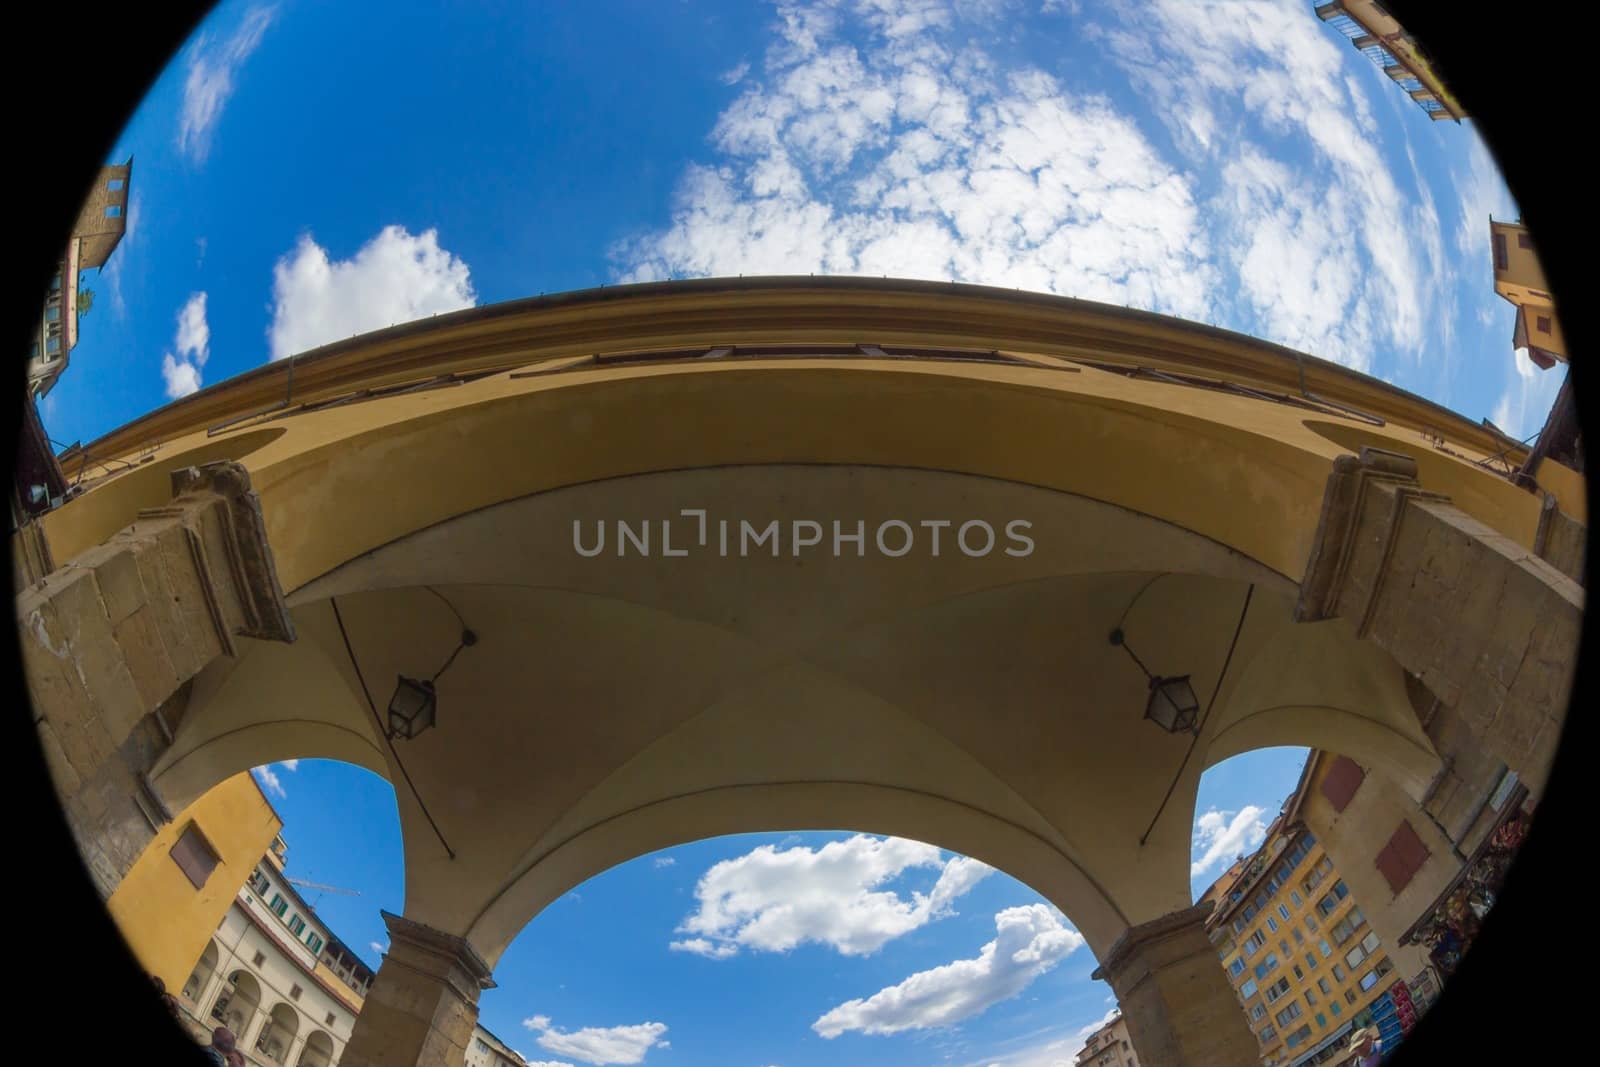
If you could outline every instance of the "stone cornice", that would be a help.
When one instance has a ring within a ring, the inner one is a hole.
[[[363,335],[259,367],[164,406],[73,452],[97,460],[130,455],[145,447],[272,407],[309,402],[451,374],[493,373],[564,358],[614,352],[775,343],[897,344],[1008,350],[1205,375],[1252,387],[1297,394],[1306,391],[1409,427],[1432,428],[1485,453],[1506,449],[1507,439],[1441,406],[1343,366],[1247,336],[1174,318],[1088,301],[981,286],[886,279],[775,277],[651,283],[571,292],[464,310]]]
[[[1120,969],[1136,952],[1150,943],[1202,924],[1213,909],[1214,902],[1207,902],[1167,914],[1149,922],[1128,929],[1114,943],[1091,976],[1095,980],[1107,980],[1107,975]]]

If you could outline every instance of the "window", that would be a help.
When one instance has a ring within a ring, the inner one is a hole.
[[[1261,1044],[1266,1044],[1274,1039],[1276,1035],[1276,1030],[1270,1023],[1257,1033]]]
[[[123,179],[117,178],[109,180],[107,184],[107,190],[113,192],[121,191],[125,184]]]
[[[1358,998],[1355,990],[1347,990],[1345,993],[1345,999],[1347,1004],[1354,1005]]]
[[[48,354],[54,354],[60,351],[60,339],[59,335],[51,335],[46,340],[45,349]]]
[[[265,958],[264,954],[260,952],[255,952],[252,962],[255,967],[260,967],[264,962]]]
[[[295,983],[291,988],[289,995],[291,999],[298,1000],[303,992],[302,987]]]
[[[1319,1012],[1315,1016],[1316,1025],[1320,1028],[1325,1028],[1327,1025],[1327,1018],[1325,1014]]]
[[[325,1021],[325,1025],[332,1027],[335,1024],[336,1018],[334,1014],[330,1012],[326,1016]]]
[[[1363,946],[1358,945],[1349,950],[1345,957],[1345,961],[1347,966],[1353,969],[1366,959],[1369,953]]]
[[[1281,903],[1278,907],[1278,911],[1280,916],[1283,921],[1288,922],[1290,919],[1290,913],[1288,907]]]
[[[248,885],[259,894],[263,894],[270,889],[270,884],[264,873],[258,867],[252,874],[249,880]]]
[[[1307,953],[1305,957],[1308,970],[1315,970],[1319,962],[1315,955],[1311,953]]]
[[[104,213],[106,218],[120,218],[122,215],[122,206],[113,204],[107,206]]]
[[[1324,996],[1331,994],[1331,985],[1326,977],[1318,979],[1318,987]]]
[[[1267,1003],[1271,1004],[1288,993],[1290,986],[1289,980],[1285,977],[1280,979],[1265,990],[1265,996]]]
[[[313,932],[307,938],[307,944],[313,952],[320,952],[324,943],[322,938]]]
[[[1551,319],[1547,316],[1538,316],[1536,319],[1536,328],[1538,332],[1548,334],[1552,332],[1551,327]]]
[[[1297,981],[1304,981],[1304,974],[1297,964],[1292,966],[1292,969]]]
[[[1285,1039],[1287,1047],[1292,1048],[1303,1042],[1311,1036],[1312,1029],[1309,1025],[1305,1025]]]
[[[1376,866],[1383,875],[1393,893],[1398,894],[1410,883],[1429,857],[1430,853],[1408,821],[1403,819],[1376,858]]]
[[[1375,951],[1379,947],[1380,941],[1376,932],[1369,932],[1367,936],[1360,942],[1362,948],[1368,953]]]
[[[1266,1015],[1267,1009],[1264,1004],[1258,1003],[1251,1008],[1251,1016],[1252,1022],[1258,1022]]]
[[[1243,919],[1247,922],[1251,920],[1256,913],[1255,905],[1246,905],[1242,913]]]
[[[1275,954],[1269,952],[1263,961],[1255,967],[1255,977],[1258,979],[1262,978],[1278,966],[1278,960]]]
[[[1298,1002],[1292,1002],[1275,1014],[1275,1020],[1278,1026],[1283,1027],[1287,1026],[1301,1015],[1301,1010]]]
[[[59,304],[53,303],[46,307],[45,318],[47,322],[60,322],[60,308]]]
[[[1290,895],[1291,901],[1296,910],[1300,907],[1302,900],[1298,892],[1291,890]],[[1287,919],[1288,915],[1283,916]]]
[[[1292,929],[1292,935],[1297,946],[1303,944],[1305,939],[1298,926]]]
[[[1340,982],[1344,981],[1345,975],[1343,968],[1337,963],[1332,964],[1332,974],[1335,982]]]
[[[303,932],[306,924],[302,918],[297,915],[288,922],[288,927],[291,933],[298,937]]]
[[[1228,964],[1228,970],[1231,976],[1237,977],[1245,969],[1245,964],[1242,958],[1236,957],[1233,961]]]
[[[1268,916],[1266,920],[1268,928],[1270,932],[1277,932],[1278,928],[1276,920],[1273,916]]]
[[[1317,926],[1315,918],[1311,915],[1305,915],[1305,926],[1308,932],[1315,934],[1317,931]]]
[[[219,861],[218,855],[201,833],[196,824],[190,822],[171,849],[171,857],[196,889],[202,888]]]
[[[1328,893],[1318,902],[1317,909],[1324,918],[1328,916],[1348,894],[1348,890],[1342,880],[1337,880]]]
[[[1497,272],[1505,271],[1509,264],[1507,243],[1505,233],[1495,232],[1493,236],[1494,265]]]
[[[1318,1003],[1314,991],[1308,989],[1305,993],[1305,998],[1307,1005],[1313,1007]]]
[[[288,904],[281,894],[274,894],[272,902],[269,906],[269,910],[278,917],[282,918],[286,911]]]
[[[1252,978],[1246,980],[1240,988],[1239,993],[1241,999],[1248,1000],[1256,994],[1257,990],[1256,979]]]
[[[1338,1001],[1336,1000],[1330,1002],[1329,1007],[1332,1014],[1337,1019],[1342,1013],[1342,1008]]]
[[[1517,234],[1519,248],[1526,249],[1531,249],[1532,245],[1530,236],[1525,231]]]
[[[1364,992],[1373,988],[1380,977],[1375,969],[1362,977],[1359,982],[1360,989]]]

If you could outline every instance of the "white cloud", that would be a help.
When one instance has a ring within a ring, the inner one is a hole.
[[[174,345],[176,353],[164,353],[161,370],[169,399],[177,399],[197,391],[201,385],[201,370],[209,357],[209,329],[206,319],[207,293],[198,292],[191,295],[179,312]]]
[[[538,1044],[548,1051],[599,1067],[611,1064],[636,1064],[642,1062],[652,1047],[666,1048],[668,1044],[661,1040],[668,1028],[665,1024],[654,1022],[606,1028],[587,1028],[571,1032],[564,1032],[554,1027],[549,1016],[536,1015],[522,1021],[525,1028],[539,1033]]]
[[[1184,153],[1198,164],[1221,168],[1222,187],[1209,205],[1213,235],[1236,276],[1239,299],[1236,327],[1368,371],[1377,347],[1415,360],[1423,350],[1439,282],[1431,269],[1429,242],[1438,236],[1438,218],[1406,197],[1383,156],[1363,81],[1379,92],[1393,90],[1370,71],[1354,79],[1344,73],[1348,48],[1303,5],[1272,0],[1154,0],[1119,5],[1120,25],[1100,32],[1113,57],[1148,96]],[[1288,151],[1268,155],[1266,144]]]
[[[691,938],[671,942],[668,947],[674,951],[688,952],[714,959],[724,959],[737,955],[738,945],[725,942],[714,943],[704,938]]]
[[[1196,855],[1191,864],[1191,877],[1198,877],[1221,863],[1229,862],[1240,854],[1251,852],[1264,841],[1267,827],[1261,818],[1266,809],[1252,805],[1247,805],[1235,813],[1213,809],[1201,815],[1196,819],[1191,852]]]
[[[1561,364],[1546,371],[1532,362],[1526,349],[1515,349],[1513,357],[1515,372],[1509,379],[1491,417],[1495,425],[1514,438],[1525,439],[1542,429],[1565,377],[1566,369]]]
[[[1081,935],[1063,924],[1046,904],[1035,904],[1003,910],[995,916],[998,937],[984,946],[977,958],[957,961],[916,974],[865,999],[851,1000],[831,1010],[814,1022],[812,1029],[827,1040],[853,1030],[868,1034],[891,1034],[908,1030],[948,1026],[982,1012],[993,1005],[1018,994],[1034,980],[1049,971],[1085,942]]]
[[[269,766],[255,767],[253,772],[262,786],[269,791],[275,793],[282,798],[287,796],[277,776]]]
[[[373,951],[381,956],[388,951],[388,945],[374,941],[370,943],[370,947]]]
[[[248,11],[238,29],[227,40],[217,43],[208,36],[201,36],[189,50],[177,139],[178,149],[194,163],[203,163],[209,153],[215,132],[225,106],[235,89],[236,76],[241,66],[257,48],[276,15],[276,7],[257,6]]]
[[[299,759],[282,760],[276,765],[283,767],[292,772],[297,770]]]
[[[174,359],[169,352],[163,356],[162,371],[166,395],[175,400],[196,392],[200,387],[200,376],[198,368],[192,364]]]
[[[192,295],[181,310],[178,317],[178,328],[175,342],[178,356],[188,358],[198,366],[203,366],[209,357],[209,329],[206,319],[207,293],[199,292]]]
[[[278,359],[356,335],[437,314],[475,306],[476,298],[467,264],[439,246],[437,232],[431,229],[415,237],[393,224],[385,228],[348,260],[336,261],[309,236],[303,236],[293,251],[280,259],[274,269],[274,319],[270,331],[271,358]]]
[[[993,870],[986,865],[966,857],[943,858],[936,847],[903,839],[857,835],[847,840],[831,842],[819,848],[762,846],[745,855],[716,864],[699,880],[695,892],[699,907],[678,929],[691,937],[671,944],[671,948],[721,959],[732,956],[741,948],[782,953],[806,942],[825,944],[848,956],[870,955],[885,943],[951,913],[953,903]],[[930,890],[904,896],[886,885],[912,869],[939,869],[938,879]]]
[[[1491,278],[1492,253],[1489,226],[1491,216],[1501,221],[1512,221],[1519,217],[1517,206],[1487,147],[1475,130],[1469,126],[1463,132],[1467,161],[1465,175],[1454,175],[1454,182],[1460,194],[1459,215],[1456,234],[1456,246],[1469,267],[1479,267],[1478,273]]]
[[[722,113],[711,137],[724,163],[693,166],[682,176],[671,226],[622,243],[612,250],[622,281],[644,281],[684,275],[844,273],[971,281],[1052,292],[1206,318],[1216,278],[1205,262],[1206,241],[1187,178],[1166,166],[1131,121],[1102,98],[1069,93],[1055,78],[1037,69],[1003,71],[974,46],[960,6],[934,2],[819,3],[780,2],[780,39],[765,59],[765,74]],[[868,43],[865,52],[843,39],[848,28]]]
[[[670,856],[656,857],[653,862],[656,869],[666,868],[674,866],[676,862],[675,858]]]
[[[527,1067],[574,1067],[573,1064],[563,1061],[527,1061]]]
[[[750,64],[746,61],[742,61],[737,65],[719,76],[719,80],[726,85],[733,85],[743,80],[750,70]]]

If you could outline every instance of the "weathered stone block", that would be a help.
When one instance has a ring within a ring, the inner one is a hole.
[[[170,697],[182,682],[161,638],[153,608],[142,606],[127,616],[114,629],[114,638],[121,651],[143,708],[154,708]]]

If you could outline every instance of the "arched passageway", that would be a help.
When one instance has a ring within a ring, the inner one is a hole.
[[[1471,607],[1468,589],[1426,569],[1464,545],[1502,576],[1531,573],[1510,548],[1536,540],[1538,503],[1467,458],[1427,455],[1428,494],[1416,495],[1415,428],[1444,414],[1369,381],[1218,331],[1081,304],[967,290],[766,284],[685,286],[474,313],[334,348],[305,362],[306,401],[273,429],[211,422],[251,413],[252,378],[118,433],[169,468],[230,451],[237,464],[183,477],[198,524],[230,522],[217,542],[256,545],[231,580],[242,605],[194,666],[181,719],[149,777],[178,806],[233,772],[273,759],[330,755],[396,781],[406,852],[406,915],[393,923],[401,953],[436,959],[424,991],[379,979],[361,1023],[484,980],[514,933],[561,892],[615,863],[673,842],[758,828],[847,825],[941,842],[1015,874],[1072,914],[1115,984],[1165,952],[1139,1025],[1179,1061],[1212,1062],[1184,1031],[1170,1003],[1210,952],[1189,909],[1188,851],[1195,782],[1206,765],[1257,746],[1299,744],[1355,753],[1420,796],[1441,765],[1404,682],[1408,669],[1454,699],[1482,658],[1405,644],[1408,619],[1378,594],[1427,576],[1430,611]],[[161,482],[135,467],[46,518],[64,555],[88,550],[164,499]],[[922,353],[757,351],[750,360],[693,358],[696,343],[815,344],[872,326]],[[383,717],[398,679],[438,676],[436,725],[410,740],[392,740]],[[1171,733],[1146,718],[1150,674],[1187,679],[1198,733]],[[374,396],[402,355],[478,375],[452,388]],[[1518,605],[1551,604],[1552,640],[1575,639],[1572,595],[1536,573]],[[1105,363],[1205,367],[1249,387],[1220,390],[1117,371]],[[1303,373],[1320,394],[1394,421],[1277,401],[1260,390]],[[1552,735],[1532,729],[1489,738],[1542,777]],[[1336,466],[1345,422],[1396,456]],[[1524,702],[1557,724],[1552,670]],[[1480,428],[1454,420],[1464,447],[1489,448]],[[358,1030],[345,1059],[375,1063]],[[1401,548],[1369,554],[1374,528]],[[634,351],[576,366],[572,356]],[[926,349],[976,346],[958,359]]]
[[[242,970],[232,972],[210,1009],[210,1017],[219,1025],[229,1029],[241,1045],[250,1040],[255,1023],[260,1012],[261,992],[260,985],[253,976]]]

